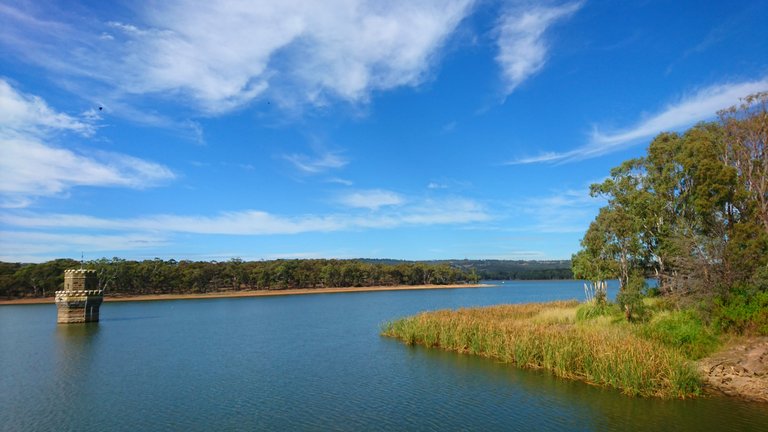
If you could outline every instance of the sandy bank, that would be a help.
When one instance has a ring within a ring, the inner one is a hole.
[[[455,285],[418,285],[359,287],[326,288],[306,289],[266,290],[250,290],[206,293],[202,294],[159,294],[128,296],[115,296],[105,295],[104,302],[139,301],[182,300],[217,298],[226,298],[295,295],[319,294],[353,292],[391,291],[410,290],[447,289],[456,288],[478,288],[494,286],[483,284],[457,284]],[[54,297],[39,298],[0,300],[0,305],[41,304],[54,303]]]

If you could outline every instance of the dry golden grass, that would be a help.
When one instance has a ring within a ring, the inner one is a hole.
[[[409,344],[417,344],[492,358],[524,367],[546,369],[561,377],[582,380],[593,384],[617,388],[630,395],[669,397],[687,397],[700,393],[700,386],[696,371],[690,363],[680,352],[639,337],[626,325],[599,320],[583,322],[576,322],[577,301],[498,306],[429,312],[389,323],[384,326],[382,335],[399,338]]]

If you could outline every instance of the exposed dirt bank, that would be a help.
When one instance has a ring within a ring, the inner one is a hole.
[[[755,401],[768,402],[768,337],[754,337],[752,338],[744,338],[729,343],[725,349],[699,361],[699,369],[704,377],[706,387],[711,391],[723,393],[730,396],[736,396]]]
[[[307,289],[265,290],[253,290],[218,292],[199,294],[168,294],[125,296],[115,296],[105,295],[104,301],[108,302],[131,301],[182,300],[214,298],[256,297],[263,296],[298,295],[352,292],[389,291],[410,290],[465,288],[479,288],[493,286],[482,284],[457,284],[455,285],[415,285],[364,287],[325,288]],[[0,300],[0,305],[37,304],[54,303],[54,297],[36,298],[5,300]]]

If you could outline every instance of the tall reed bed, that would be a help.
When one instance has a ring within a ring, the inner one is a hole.
[[[598,385],[616,388],[629,395],[685,398],[700,393],[700,383],[694,367],[680,352],[637,336],[627,326],[600,320],[576,322],[577,301],[511,305],[428,312],[384,324],[382,335],[398,338],[409,344],[416,344],[487,357],[529,368],[544,368],[561,377],[581,380]]]

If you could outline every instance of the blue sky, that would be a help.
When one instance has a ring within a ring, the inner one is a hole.
[[[168,1],[158,2],[78,2],[0,1],[0,226],[0,261],[38,262],[58,257],[166,258],[204,260],[297,258],[500,259],[565,259],[578,250],[580,239],[602,202],[589,197],[588,185],[604,178],[621,161],[642,155],[653,136],[661,131],[682,130],[751,93],[768,90],[768,3],[763,1],[583,1],[561,2],[441,0],[429,1]]]

